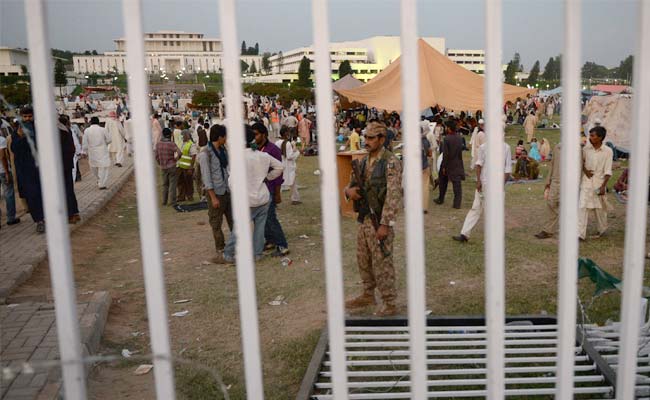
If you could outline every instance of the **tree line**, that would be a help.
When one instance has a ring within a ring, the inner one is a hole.
[[[621,60],[618,67],[608,68],[591,61],[586,61],[581,70],[582,79],[618,79],[631,82],[632,78],[633,60],[633,56],[630,55],[623,60]],[[546,83],[559,83],[561,75],[561,55],[549,58],[542,73],[540,61],[536,61],[530,70],[528,78],[520,83],[522,83],[534,86],[543,81]],[[519,53],[515,53],[512,59],[507,65],[505,73],[505,81],[509,84],[517,84],[516,74],[523,71],[524,68],[520,61],[520,57]]]

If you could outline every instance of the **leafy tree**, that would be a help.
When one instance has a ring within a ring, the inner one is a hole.
[[[528,80],[528,84],[533,86],[538,82],[540,70],[540,63],[538,59],[533,66],[529,74]]]
[[[505,72],[505,79],[506,83],[511,84],[516,84],[516,74],[521,70],[520,57],[519,53],[516,52],[512,60],[508,63],[507,68]]]
[[[278,54],[278,72],[280,73],[282,72],[283,62],[283,53],[281,50]]]
[[[255,62],[256,61],[253,61],[249,69],[249,72],[252,73],[256,73],[258,72],[257,69]]]
[[[271,69],[271,64],[269,59],[271,55],[270,53],[266,52],[265,52],[262,58],[262,63],[261,68],[264,72],[269,73]]]
[[[508,84],[512,84],[510,85],[516,84],[516,76],[517,70],[513,61],[510,61],[507,65],[507,67],[505,73],[505,82]]]
[[[254,49],[254,52],[255,50],[254,55],[259,55],[259,45],[256,41]]]
[[[98,55],[98,52],[96,50],[92,50],[92,55]]]
[[[52,49],[52,56],[64,59],[64,65],[67,65],[72,63],[74,53],[70,51],[57,49]]]
[[[312,85],[311,80],[311,75],[310,60],[304,55],[299,65],[298,74],[298,85],[304,87],[308,87]]]
[[[548,81],[553,80],[556,74],[555,70],[556,68],[555,60],[552,56],[548,61],[544,69],[542,76],[545,81]]]
[[[255,55],[255,48],[253,47],[248,47],[247,51],[246,52],[247,55]]]
[[[60,91],[60,95],[62,96],[62,87],[66,85],[67,81],[65,67],[62,59],[57,59],[55,63],[54,75],[55,85],[59,87]]]
[[[338,70],[339,78],[340,79],[349,74],[351,75],[353,71],[350,63],[348,60],[344,60],[339,66],[339,72]]]
[[[29,74],[28,73],[28,69],[26,65],[22,64],[20,66],[22,74],[25,75]]]
[[[242,41],[241,50],[241,55],[247,55],[247,51],[246,42],[244,41]]]
[[[97,85],[98,79],[99,79],[99,75],[95,73],[93,73],[89,75],[87,80],[89,85]]]
[[[83,55],[91,55],[91,52],[89,50],[85,50],[87,51],[84,51]]]
[[[615,75],[617,79],[621,79],[626,80],[631,82],[633,76],[633,72],[634,56],[630,55],[620,62],[619,67],[615,71]]]
[[[14,106],[19,107],[26,105],[31,103],[31,97],[30,86],[26,84],[14,84],[12,85],[4,85],[2,88],[2,96],[4,96],[6,102]]]
[[[249,67],[248,62],[247,64],[244,60],[240,60],[240,62],[241,72],[244,73],[248,71]]]
[[[195,105],[207,107],[215,106],[219,104],[219,94],[215,91],[194,91],[192,99],[192,104]]]
[[[582,77],[586,79],[597,78],[605,78],[609,77],[610,72],[607,67],[603,66],[591,61],[587,61],[583,66],[581,71]]]

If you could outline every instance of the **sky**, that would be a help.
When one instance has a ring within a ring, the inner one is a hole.
[[[503,62],[509,61],[516,52],[520,53],[525,70],[529,70],[535,61],[540,60],[542,69],[550,57],[560,54],[563,46],[564,16],[562,0],[503,0]],[[113,40],[123,36],[121,0],[48,0],[49,41],[52,47],[76,51],[95,49],[100,52],[114,50]],[[246,40],[248,47],[258,42],[262,51],[285,51],[312,43],[311,0],[237,0],[238,41]],[[619,62],[636,49],[638,0],[583,0],[582,27],[582,61],[593,61],[609,67],[618,66]],[[418,0],[418,29],[420,36],[445,37],[447,48],[466,49],[484,49],[484,0]],[[357,40],[376,35],[399,35],[399,0],[330,0],[330,29],[331,41]],[[218,18],[218,0],[143,0],[145,31],[174,30],[203,33],[208,37],[220,37]],[[24,0],[0,0],[0,46],[27,47]]]

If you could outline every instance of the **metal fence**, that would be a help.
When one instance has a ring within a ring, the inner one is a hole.
[[[44,0],[25,0],[29,53],[36,123],[39,127],[40,170],[47,223],[47,240],[66,399],[85,399],[86,391],[68,232],[56,127],[50,50]],[[141,0],[122,0],[127,46],[129,95],[135,135],[135,164],[140,235],[157,396],[161,399],[174,399],[175,390],[162,263],[159,221],[149,122],[148,82],[146,77]],[[502,107],[502,0],[486,0],[486,78],[485,107],[487,142],[486,226],[491,230],[485,241],[487,352],[487,396],[491,399],[502,399],[505,393],[504,344],[505,289],[504,278],[504,216]],[[557,398],[572,399],[575,360],[578,235],[577,231],[580,109],[580,61],[581,1],[565,0],[565,39],[562,76],[564,95],[562,121],[562,169],[558,317]],[[646,132],[650,106],[650,1],[640,0],[638,45],[634,68],[634,110],[630,167],[630,190],[626,223],[621,344],[616,399],[634,399],[646,230],[647,204],[650,136]],[[401,27],[405,176],[404,183],[407,244],[410,377],[412,398],[421,399],[427,397],[424,230],[421,211],[419,112],[416,0],[401,0]],[[312,0],[315,49],[317,114],[319,130],[321,183],[322,212],[333,395],[337,399],[348,399],[339,207],[334,141],[329,51],[328,0]],[[247,397],[253,399],[263,399],[263,389],[253,254],[246,188],[239,57],[235,0],[219,0],[218,9],[224,52],[224,80],[232,163],[232,189],[237,237],[237,273],[239,296]]]

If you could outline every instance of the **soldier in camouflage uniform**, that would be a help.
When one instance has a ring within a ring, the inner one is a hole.
[[[372,122],[367,125],[365,136],[365,147],[369,154],[360,163],[360,170],[363,182],[357,182],[353,175],[345,191],[346,198],[355,201],[355,210],[358,214],[357,251],[357,262],[364,289],[362,294],[345,302],[348,308],[358,308],[376,304],[374,290],[379,289],[383,304],[374,315],[387,316],[397,314],[395,303],[396,298],[395,271],[392,254],[396,215],[401,204],[401,180],[402,170],[400,160],[383,146],[386,137],[387,129],[383,123]],[[380,225],[375,229],[371,217],[373,211]]]

